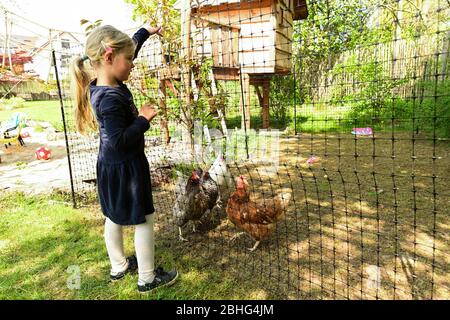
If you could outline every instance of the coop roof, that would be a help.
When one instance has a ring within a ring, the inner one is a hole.
[[[192,3],[192,7],[209,6],[215,6],[226,3],[230,3],[247,2],[260,2],[260,0],[242,0],[244,1],[238,0],[199,0],[201,1],[194,2]]]
[[[191,6],[194,11],[199,8],[221,6],[226,5],[228,9],[239,9],[244,3],[247,8],[250,6],[261,6],[264,2],[267,6],[267,2],[276,2],[280,0],[270,0],[266,1],[260,0],[194,0],[191,5]],[[305,19],[308,15],[306,0],[294,0],[293,19],[296,20]],[[181,9],[182,0],[178,0],[174,5],[174,8],[178,10],[182,10]]]

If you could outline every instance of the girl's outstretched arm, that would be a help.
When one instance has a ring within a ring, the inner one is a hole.
[[[161,32],[161,27],[149,27],[147,28],[142,28],[137,31],[133,36],[133,40],[136,44],[136,48],[135,52],[134,59],[136,58],[143,44],[151,35],[156,34],[162,36],[160,32]]]

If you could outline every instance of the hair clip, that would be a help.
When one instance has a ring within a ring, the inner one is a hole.
[[[105,53],[113,53],[113,49],[105,44],[102,40],[101,43],[104,49],[105,49]]]

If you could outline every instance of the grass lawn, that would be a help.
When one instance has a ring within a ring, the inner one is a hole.
[[[286,114],[286,118],[284,122],[277,119],[271,111],[270,118],[270,127],[283,130],[289,128],[291,133],[294,133],[295,123],[295,117],[297,117],[297,132],[330,132],[346,130],[350,130],[352,126],[351,120],[348,119],[348,112],[350,111],[350,107],[340,107],[342,108],[322,106],[302,105],[304,106],[297,106],[296,115],[293,106],[289,107]],[[257,129],[262,128],[262,117],[260,107],[251,106],[251,128]],[[240,128],[241,124],[241,114],[236,110],[232,110],[227,113],[227,127],[232,128],[236,127]]]
[[[0,122],[9,119],[14,113],[19,112],[27,114],[27,119],[31,120],[40,121],[45,121],[50,123],[56,128],[62,128],[62,120],[61,113],[60,104],[59,100],[53,100],[49,101],[26,101],[23,108],[19,108],[11,110],[0,110]]]
[[[183,252],[159,239],[156,233],[156,264],[168,267],[177,267],[180,272],[180,279],[172,287],[158,289],[155,293],[142,295],[137,292],[137,275],[129,275],[117,283],[108,282],[109,263],[103,239],[103,218],[96,204],[80,209],[72,209],[69,195],[58,194],[50,196],[26,196],[16,193],[2,193],[0,199],[0,299],[219,299],[246,299],[255,298],[250,286],[236,281],[235,277],[205,267],[205,261],[187,251]],[[67,285],[73,279],[72,266],[79,267],[81,274],[81,289],[69,289]],[[131,254],[133,248],[133,228],[125,228],[125,240],[126,254]]]

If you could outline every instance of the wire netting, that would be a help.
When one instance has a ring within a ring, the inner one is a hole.
[[[366,0],[294,0],[220,1],[208,0],[190,3],[186,1],[173,10],[178,13],[180,34],[169,39],[152,36],[141,50],[127,85],[132,92],[137,106],[153,100],[158,106],[159,116],[146,134],[146,154],[150,164],[153,189],[157,210],[157,240],[173,243],[173,250],[189,251],[204,258],[207,267],[224,272],[232,272],[243,279],[253,279],[279,297],[291,299],[449,299],[449,190],[450,82],[449,78],[450,6],[448,1]],[[67,90],[69,82],[55,55],[55,64],[59,68],[74,199],[75,205],[82,205],[88,195],[96,190],[96,162],[99,139],[96,133],[87,138],[75,133],[72,102]],[[182,225],[182,234],[189,242],[180,241],[176,214],[189,215],[190,208],[182,207],[189,195],[185,187],[195,168],[208,169],[218,186],[221,201],[197,220]],[[249,197],[233,198],[241,176],[247,179]],[[83,55],[83,47],[68,48],[65,55]],[[260,240],[259,246],[251,252],[256,240]]]

